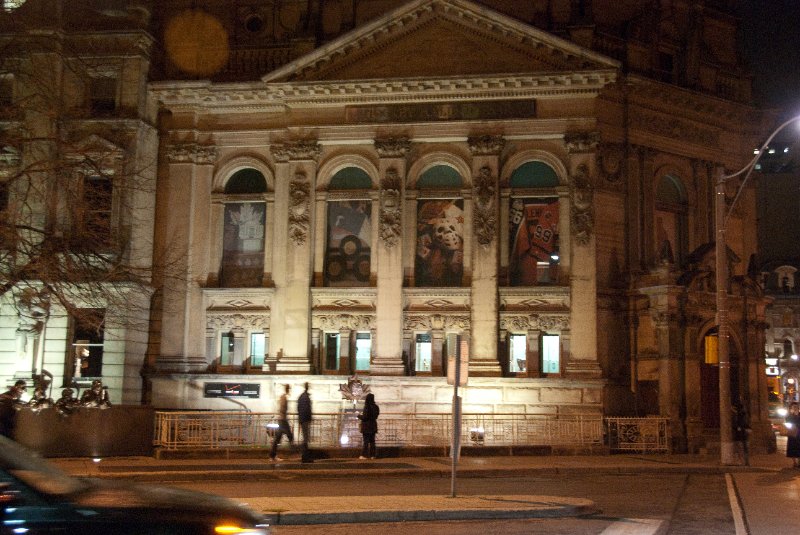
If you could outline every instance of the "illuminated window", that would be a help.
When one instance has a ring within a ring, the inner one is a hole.
[[[549,374],[556,374],[560,373],[560,336],[558,335],[546,334],[541,336],[541,347],[542,373]]]
[[[508,225],[509,238],[508,281],[509,286],[531,286],[557,283],[560,259],[559,242],[560,204],[554,188],[559,185],[558,177],[552,167],[540,161],[531,161],[523,164],[514,170],[509,180],[512,189]]]
[[[455,192],[462,187],[462,179],[456,170],[446,165],[437,165],[424,172],[415,185],[425,197],[417,200],[417,224],[415,270],[415,287],[449,287],[460,286],[462,282],[464,255],[464,202]]]
[[[233,332],[228,332],[221,335],[221,339],[220,358],[219,362],[220,366],[229,366],[233,364],[234,360],[234,356],[235,342]]]
[[[70,349],[70,356],[67,360],[68,365],[65,371],[65,385],[89,383],[92,379],[102,377],[104,346],[104,321],[105,309],[79,309],[70,319],[72,335]]]
[[[336,199],[327,201],[327,229],[324,268],[324,285],[334,287],[353,287],[369,285],[371,265],[371,241],[372,237],[371,202],[368,192],[372,184],[370,177],[358,167],[348,167],[337,172],[330,181],[328,191],[336,193]]]
[[[513,334],[510,336],[509,353],[509,372],[516,373],[525,372],[527,368],[527,336],[523,334]]]
[[[356,335],[355,352],[356,350],[355,357],[356,370],[361,371],[368,370],[370,365],[371,345],[371,337],[369,333],[357,333]]]
[[[220,287],[261,287],[264,275],[265,228],[266,224],[266,204],[264,200],[264,194],[267,190],[266,180],[260,172],[254,169],[242,169],[231,176],[226,184],[224,192],[227,198],[225,203],[223,227],[222,260],[220,279]]]
[[[268,339],[265,333],[261,332],[251,334],[250,355],[250,367],[260,367],[264,365],[265,356],[268,350]]]
[[[718,339],[717,334],[710,334],[705,337],[704,342],[704,360],[705,364],[716,365],[719,363],[718,356]]]
[[[431,372],[432,350],[432,341],[430,333],[421,333],[416,335],[415,354],[415,371],[420,372]]]

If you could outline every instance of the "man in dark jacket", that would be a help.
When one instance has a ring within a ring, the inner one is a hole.
[[[301,451],[301,458],[302,462],[307,463],[313,462],[310,453],[308,446],[310,435],[310,426],[312,418],[312,408],[309,393],[309,382],[304,383],[304,391],[299,397],[297,401],[298,420],[302,434]]]
[[[26,390],[27,386],[26,382],[22,380],[17,380],[14,386],[10,387],[8,391],[0,395],[0,434],[13,439],[14,426],[17,406],[21,404],[20,399],[22,393]]]

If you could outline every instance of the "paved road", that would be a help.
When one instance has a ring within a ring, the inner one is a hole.
[[[629,455],[498,457],[462,458],[459,465],[458,496],[484,496],[490,491],[501,496],[497,502],[514,514],[510,502],[528,511],[530,518],[559,514],[561,521],[517,520],[492,521],[492,527],[505,535],[534,526],[543,526],[543,532],[560,533],[552,526],[579,525],[588,533],[616,534],[709,533],[757,534],[793,533],[800,524],[800,470],[791,469],[783,453],[754,456],[750,467],[720,467],[718,456],[696,455]],[[359,461],[352,458],[338,458],[306,465],[291,459],[274,465],[261,458],[164,460],[149,458],[116,458],[93,463],[91,459],[61,459],[56,463],[78,475],[160,482],[212,491],[248,502],[261,511],[283,511],[273,521],[282,531],[294,512],[298,521],[326,521],[364,531],[346,522],[367,522],[383,511],[381,534],[404,533],[405,526],[392,527],[396,517],[391,508],[402,508],[409,518],[429,510],[446,511],[454,506],[449,496],[449,460],[445,458],[399,458]],[[455,520],[477,518],[469,513],[486,515],[483,504],[470,503]],[[430,528],[442,533],[458,532],[457,523],[441,522],[434,515]],[[601,511],[588,518],[573,518],[587,508],[575,507],[575,500],[585,500]],[[398,505],[398,496],[415,497]],[[470,522],[462,525],[470,533]],[[332,525],[330,534],[340,529]]]

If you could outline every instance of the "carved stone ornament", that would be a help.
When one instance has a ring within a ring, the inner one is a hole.
[[[292,160],[306,160],[317,161],[321,152],[321,146],[315,140],[306,140],[304,141],[299,141],[282,144],[275,144],[270,147],[271,152],[276,161],[281,162],[286,162]]]
[[[296,245],[301,245],[306,242],[308,235],[310,223],[310,185],[305,173],[298,172],[290,183],[290,191],[289,212],[288,217],[289,227],[288,231],[289,237]]]
[[[380,158],[396,158],[405,157],[411,149],[411,143],[409,139],[404,137],[399,138],[379,139],[375,139],[374,146]]]
[[[351,330],[372,330],[375,326],[375,321],[374,316],[367,314],[317,314],[315,313],[312,318],[312,328],[327,330],[340,330],[344,329]]]
[[[598,166],[601,170],[607,186],[617,189],[623,185],[621,180],[624,154],[623,146],[620,144],[603,144],[600,149],[597,156],[598,162]]]
[[[573,132],[565,134],[564,141],[570,153],[586,153],[596,150],[600,140],[600,134],[597,132]]]
[[[500,329],[515,332],[521,332],[533,330],[560,332],[566,331],[570,329],[569,315],[555,315],[551,314],[545,315],[532,314],[530,315],[502,315],[500,323]]]
[[[200,145],[196,143],[176,143],[167,146],[167,156],[169,163],[183,163],[206,164],[212,164],[216,162],[217,154],[217,150],[215,146],[209,145]]]
[[[381,180],[380,199],[380,211],[379,218],[380,226],[379,237],[387,248],[393,248],[399,241],[402,230],[401,191],[401,182],[396,168],[389,168],[386,172],[386,176]]]
[[[473,197],[474,201],[473,214],[473,228],[477,241],[482,245],[489,245],[494,239],[496,234],[497,224],[497,217],[495,207],[495,194],[496,190],[495,181],[488,166],[483,166],[473,180]]]
[[[212,334],[217,331],[229,331],[237,329],[261,329],[265,330],[269,329],[270,321],[270,314],[266,313],[215,313],[206,315],[206,327],[207,333]]]
[[[460,331],[464,332],[469,330],[471,324],[469,315],[457,314],[411,314],[406,316],[404,323],[404,330],[408,331],[421,330],[443,330]]]
[[[578,166],[575,174],[572,178],[573,190],[572,194],[571,215],[571,222],[573,237],[578,245],[588,245],[592,234],[594,222],[593,219],[593,193],[591,185],[588,178],[588,168],[584,163]]]
[[[12,146],[8,145],[0,148],[0,174],[4,170],[16,169],[20,162],[20,155],[19,150]]]
[[[468,140],[470,150],[473,155],[499,155],[505,145],[505,141],[502,136],[498,136],[484,135],[485,136],[471,137]]]
[[[361,380],[357,378],[357,376],[353,375],[348,378],[348,383],[339,385],[339,390],[342,394],[342,397],[350,401],[359,401],[364,399],[370,392],[370,388],[368,385],[364,385]]]

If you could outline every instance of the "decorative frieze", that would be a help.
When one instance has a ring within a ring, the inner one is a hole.
[[[192,142],[187,143],[176,143],[172,144],[167,147],[167,156],[169,163],[191,163],[201,165],[206,165],[215,164],[217,157],[217,150],[215,146],[211,145],[202,145]]]
[[[505,141],[502,136],[498,136],[484,135],[485,136],[471,137],[468,139],[468,143],[471,153],[475,156],[494,156],[499,155],[505,145]]]
[[[380,210],[379,219],[380,225],[379,236],[381,240],[387,248],[392,248],[399,242],[402,231],[401,188],[401,182],[396,168],[389,168],[386,172],[386,176],[381,180],[380,199]]]
[[[465,314],[406,314],[404,321],[404,330],[408,331],[423,330],[441,330],[466,332],[470,330],[470,316]]]
[[[473,178],[473,230],[479,244],[484,245],[490,244],[495,238],[497,227],[497,219],[495,198],[496,188],[496,179],[491,175],[491,170],[488,166],[484,166],[480,170],[477,176]]]
[[[221,331],[242,330],[252,330],[256,329],[265,331],[269,330],[270,320],[270,313],[255,313],[235,312],[233,313],[207,313],[206,320],[207,330]]]
[[[375,139],[374,146],[380,158],[401,158],[406,156],[411,150],[411,143],[409,139],[404,137],[397,138]]]
[[[576,243],[584,246],[588,244],[592,234],[594,222],[593,219],[593,193],[591,185],[589,181],[589,174],[588,167],[584,164],[579,165],[571,179],[573,188],[571,199],[571,224],[573,236]]]
[[[283,162],[303,160],[317,161],[321,152],[321,146],[316,140],[302,140],[288,143],[273,144],[270,149],[274,159],[278,162]]]
[[[344,329],[356,331],[363,331],[375,329],[375,319],[373,315],[365,314],[318,314],[316,313],[312,315],[312,328],[327,331],[338,331]]]
[[[537,330],[549,332],[558,332],[570,330],[569,314],[502,314],[500,318],[500,330],[506,330],[510,332],[525,332],[531,330]]]
[[[298,172],[290,183],[290,200],[288,220],[289,220],[289,237],[295,245],[301,245],[305,243],[308,237],[310,222],[310,183],[306,174],[302,172]]]

